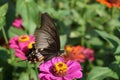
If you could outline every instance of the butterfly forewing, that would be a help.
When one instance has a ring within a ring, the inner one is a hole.
[[[60,51],[60,42],[58,32],[56,27],[53,21],[50,16],[46,13],[45,13],[41,15],[41,25],[40,30],[39,28],[36,32],[35,30],[35,42],[36,40],[35,47],[37,49],[43,49],[47,52],[56,53]]]
[[[27,60],[33,63],[36,62],[40,62],[44,60],[45,61],[49,60],[50,59],[55,56],[59,55],[60,53],[60,41],[57,28],[56,27],[53,21],[50,16],[46,13],[45,13],[41,15],[41,26],[40,28],[36,30],[34,36],[35,34],[35,44],[33,44],[33,48],[29,50],[29,52],[30,53],[26,54],[27,58]]]

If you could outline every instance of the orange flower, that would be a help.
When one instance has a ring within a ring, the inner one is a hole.
[[[100,4],[105,4],[106,6],[110,8],[114,7],[118,7],[120,10],[120,0],[98,0],[96,1],[102,3]]]
[[[116,6],[117,7],[120,9],[120,0],[118,0]]]
[[[85,60],[85,55],[81,52],[83,51],[83,47],[81,46],[72,46],[72,47],[67,45],[65,48],[66,51],[66,55],[64,55],[65,61],[72,60],[76,60],[80,62],[84,62]]]
[[[67,54],[63,55],[64,60],[67,62],[69,60],[75,60],[81,62],[79,63],[85,62],[85,60],[93,61],[94,59],[94,50],[87,48],[84,47],[79,45],[77,46],[68,46],[68,44],[65,48],[66,53]]]

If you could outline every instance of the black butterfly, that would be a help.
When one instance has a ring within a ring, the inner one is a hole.
[[[33,44],[33,47],[26,56],[27,56],[27,60],[33,63],[35,62],[39,62],[43,60],[45,61],[50,59],[55,56],[57,56],[61,54],[60,47],[60,41],[58,32],[56,27],[51,17],[46,13],[45,13],[41,15],[41,25],[40,29],[36,30],[34,36],[35,34],[35,44]]]

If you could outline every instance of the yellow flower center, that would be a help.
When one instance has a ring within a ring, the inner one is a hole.
[[[33,48],[33,44],[36,42],[30,42],[27,47],[29,48],[27,49],[29,49]]]
[[[55,74],[55,75],[60,76],[64,76],[66,73],[68,68],[66,64],[62,62],[59,62],[55,64],[53,70]]]
[[[18,41],[21,42],[26,42],[30,40],[30,37],[27,35],[23,35],[19,37]]]
[[[66,47],[66,51],[71,51],[72,49],[72,47],[68,46]]]

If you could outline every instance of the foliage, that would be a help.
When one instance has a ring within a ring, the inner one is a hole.
[[[82,65],[83,71],[83,78],[79,80],[119,80],[120,78],[120,25],[120,11],[117,7],[109,8],[106,6],[97,2],[94,0],[0,0],[0,80],[35,80],[37,79],[35,70],[34,66],[38,65],[36,64],[30,64],[20,60],[14,56],[14,50],[10,48],[9,47],[8,40],[13,37],[15,36],[19,36],[23,34],[28,34],[33,35],[36,28],[40,27],[40,14],[45,13],[45,12],[51,15],[54,20],[60,33],[61,49],[65,49],[64,48],[66,44],[71,45],[80,45],[93,49],[95,53],[95,60],[92,62],[86,61],[85,63],[81,63]],[[12,23],[17,16],[21,16],[23,21],[23,29],[19,29],[14,27]]]

